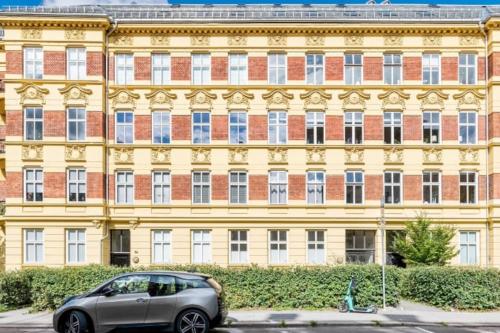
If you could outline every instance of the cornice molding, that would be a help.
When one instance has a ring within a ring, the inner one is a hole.
[[[55,17],[42,17],[44,18],[29,16],[29,20],[26,16],[13,17],[9,16],[8,17],[0,15],[0,22],[3,27],[42,28],[82,28],[107,29],[110,25],[108,18],[93,19],[93,18],[84,17],[65,18],[63,19]]]

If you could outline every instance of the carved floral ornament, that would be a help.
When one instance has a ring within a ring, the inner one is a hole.
[[[254,94],[248,92],[244,90],[233,90],[221,96],[227,101],[227,108],[230,109],[241,109],[243,108],[248,110],[250,107],[250,100],[254,99]]]
[[[28,104],[37,105],[41,105],[45,104],[45,97],[49,92],[49,90],[41,87],[32,83],[25,83],[20,87],[15,89],[20,96],[20,104],[23,105]]]
[[[36,144],[33,144],[29,145],[23,145],[22,148],[22,159],[24,160],[35,161],[39,161],[43,160],[43,145],[39,144],[35,145]]]
[[[306,154],[306,160],[308,164],[325,164],[326,162],[326,150],[323,148],[313,147],[315,148],[311,148],[307,149]]]
[[[346,36],[344,37],[345,45],[350,46],[362,46],[363,44],[363,37],[359,35],[352,35],[350,36]]]
[[[164,109],[173,109],[173,103],[172,101],[176,99],[178,95],[170,93],[167,89],[156,89],[158,90],[153,90],[149,93],[145,94],[146,99],[148,99],[150,104],[150,109],[155,109],[159,108]]]
[[[198,149],[193,149],[191,153],[191,162],[194,164],[210,164],[211,162],[211,150],[208,148],[196,148]]]
[[[457,94],[453,95],[453,97],[457,102],[457,107],[459,110],[466,109],[468,110],[473,109],[479,111],[481,108],[482,102],[485,97],[485,95],[475,90],[468,90]]]
[[[186,99],[190,100],[190,108],[193,110],[201,109],[204,110],[211,110],[213,105],[212,103],[217,97],[217,95],[201,89],[191,91],[193,92],[185,94]]]
[[[242,35],[232,35],[228,37],[227,38],[227,42],[229,46],[246,46],[247,44],[247,37]]]
[[[394,147],[393,148],[387,149],[384,150],[384,163],[389,164],[403,164],[403,149]]]
[[[37,28],[34,28],[30,29],[23,29],[22,32],[22,38],[25,39],[33,40],[36,39],[42,39],[42,30]]]
[[[288,161],[288,150],[284,148],[277,147],[277,148],[268,149],[268,163],[271,164],[286,164]]]
[[[468,147],[470,148],[460,149],[459,155],[460,153],[460,164],[478,164],[479,162],[479,150],[477,149],[472,148]]]
[[[231,148],[233,149],[229,149],[229,163],[234,164],[247,164],[248,162],[248,149],[242,148]]]
[[[363,164],[364,162],[364,150],[357,148],[353,148],[351,149],[346,149],[345,152],[345,163],[350,164]]]
[[[134,152],[133,148],[115,148],[114,151],[114,160],[116,164],[128,164],[133,163],[134,159]]]
[[[437,35],[428,35],[422,37],[423,45],[426,46],[440,46],[442,43],[442,37]]]
[[[59,89],[60,93],[64,96],[64,105],[88,105],[88,96],[92,94],[92,90],[83,87],[77,84],[68,84],[63,88]]]
[[[421,110],[444,110],[444,101],[447,100],[449,95],[442,92],[438,90],[429,90],[429,91],[419,94],[415,97],[421,101]]]
[[[290,100],[294,98],[293,94],[288,93],[284,90],[276,89],[262,95],[262,98],[266,101],[266,105],[268,110],[274,109],[278,109],[282,110],[285,109],[289,109],[290,105]]]
[[[85,145],[70,145],[65,147],[65,160],[68,161],[84,161],[86,158],[86,149]]]
[[[392,35],[388,36],[384,36],[384,45],[387,46],[401,46],[403,43],[403,36],[399,35]]]
[[[205,35],[200,35],[196,36],[191,36],[191,45],[196,46],[209,46],[210,43],[209,36]]]
[[[326,110],[328,102],[332,97],[332,95],[327,93],[322,90],[316,89],[317,90],[312,90],[302,94],[300,94],[300,98],[304,101],[304,109],[309,110]]]
[[[350,109],[357,110],[364,110],[366,107],[366,101],[370,98],[370,94],[367,94],[359,90],[351,90],[339,95],[339,99],[343,101],[343,105],[342,106],[345,111]]]
[[[140,95],[129,90],[125,89],[117,89],[110,94],[109,97],[112,101],[112,107],[115,108],[135,108],[136,104],[136,100],[139,99]]]
[[[476,36],[472,36],[468,35],[469,36],[460,36],[459,40],[459,44],[462,46],[475,46],[479,44],[479,42],[480,38]]]
[[[125,34],[119,34],[121,35],[117,35],[111,36],[110,41],[110,43],[119,46],[128,46],[133,44],[133,37],[129,35]]]
[[[325,40],[324,36],[316,35],[309,35],[311,36],[306,36],[306,45],[309,46],[324,46]]]
[[[68,40],[84,40],[86,36],[85,30],[81,29],[66,29],[65,32],[65,38]]]
[[[410,95],[403,92],[399,90],[391,90],[384,93],[378,95],[378,97],[382,102],[382,109],[387,110],[398,110],[402,111],[406,109],[405,101],[409,99]]]
[[[442,150],[434,148],[429,148],[431,149],[424,149],[423,152],[423,163],[426,164],[442,164]]]
[[[151,162],[154,164],[167,164],[171,163],[171,150],[168,148],[159,147],[161,148],[152,148],[151,153]]]
[[[283,35],[270,35],[272,36],[268,36],[268,46],[286,46],[287,44],[287,37]]]
[[[163,46],[167,46],[170,45],[170,40],[169,36],[161,35],[154,35],[150,37],[151,43],[153,45]]]

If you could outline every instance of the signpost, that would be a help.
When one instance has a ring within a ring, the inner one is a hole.
[[[382,264],[381,262],[382,270],[382,287],[383,305],[383,309],[387,308],[386,307],[386,279],[385,272],[386,256],[384,243],[385,235],[385,216],[384,207],[385,203],[384,198],[382,198],[380,204],[381,202],[381,213],[379,227],[380,225],[381,239],[381,258]]]

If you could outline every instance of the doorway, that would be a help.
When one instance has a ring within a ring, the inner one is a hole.
[[[111,265],[122,266],[130,266],[130,230],[126,229],[117,229],[115,230],[111,230],[111,246],[110,261]]]

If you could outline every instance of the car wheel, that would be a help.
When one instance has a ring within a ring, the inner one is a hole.
[[[192,309],[194,310],[188,310],[182,313],[179,316],[176,323],[176,332],[181,333],[207,333],[209,330],[209,321],[206,315],[202,312],[198,310]]]
[[[63,333],[85,333],[89,331],[88,329],[89,327],[88,322],[86,317],[82,312],[78,311],[72,311],[66,318],[64,322],[63,329]]]

